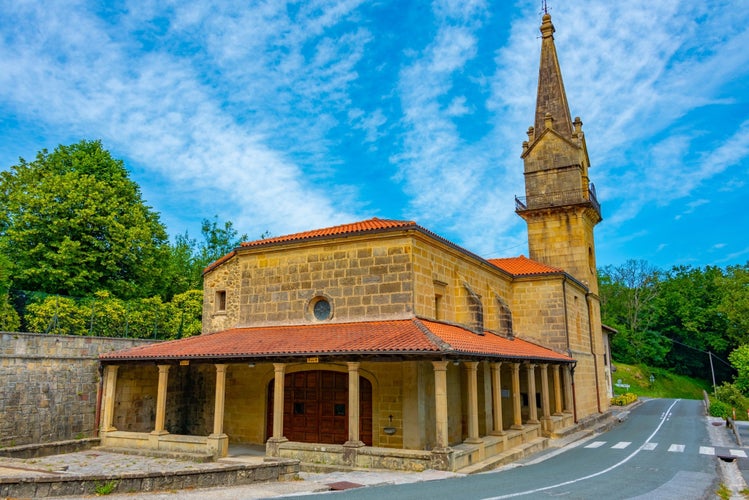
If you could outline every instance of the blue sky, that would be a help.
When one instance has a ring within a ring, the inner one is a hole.
[[[266,232],[279,235],[375,217],[412,220],[486,258],[527,254],[525,224],[514,212],[514,195],[523,195],[522,143],[533,120],[539,53],[540,1],[434,1],[181,2],[140,0],[116,2],[0,0],[0,170],[16,164],[19,156],[31,161],[38,150],[95,138],[128,166],[149,205],[159,212],[170,233],[198,236],[200,219],[217,215],[254,239]],[[596,229],[598,265],[618,265],[629,259],[643,259],[659,267],[745,264],[749,259],[748,185],[749,163],[749,11],[730,1],[668,0],[610,1],[550,2],[556,42],[572,115],[582,117],[591,163],[591,171],[605,219]]]

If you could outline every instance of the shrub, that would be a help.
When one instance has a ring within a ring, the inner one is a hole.
[[[742,393],[739,387],[735,384],[725,382],[716,388],[716,397],[718,400],[738,409],[742,409],[747,408],[747,398]]]
[[[709,411],[710,415],[716,417],[724,418],[728,418],[731,414],[731,406],[721,401],[715,401],[710,403]]]
[[[625,406],[634,402],[639,398],[635,393],[628,392],[617,396],[611,399],[611,405],[620,406]]]

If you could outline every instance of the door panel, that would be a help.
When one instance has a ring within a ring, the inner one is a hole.
[[[284,435],[291,441],[318,443],[343,444],[348,438],[348,373],[325,371],[306,371],[286,374],[284,382]],[[372,385],[367,379],[360,377],[360,439],[366,444],[372,446]],[[267,437],[272,435],[274,381],[271,380],[268,387]]]

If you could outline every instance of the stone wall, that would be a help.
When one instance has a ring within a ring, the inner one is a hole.
[[[92,437],[97,429],[95,424],[97,397],[100,381],[98,357],[101,353],[128,348],[153,341],[132,339],[48,335],[44,334],[0,332],[0,424],[0,447]]]

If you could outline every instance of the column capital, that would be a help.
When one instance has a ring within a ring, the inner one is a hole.
[[[359,370],[361,362],[347,362],[348,371],[350,372],[357,371]]]
[[[447,369],[448,361],[444,360],[441,360],[437,361],[432,361],[432,363],[434,371],[446,371]]]

